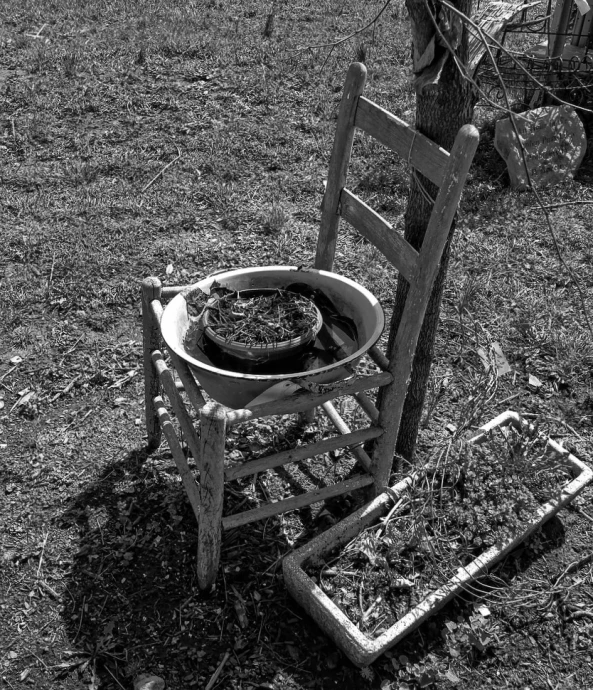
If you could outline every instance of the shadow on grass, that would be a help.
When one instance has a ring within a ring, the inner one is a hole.
[[[150,457],[143,449],[131,451],[126,457],[107,466],[99,477],[72,501],[60,518],[62,527],[77,525],[80,543],[67,584],[68,595],[62,614],[71,646],[76,650],[81,664],[63,673],[77,672],[90,688],[129,688],[136,677],[144,672],[164,678],[167,689],[205,688],[222,661],[226,661],[215,685],[221,688],[379,688],[384,680],[414,681],[415,669],[426,668],[427,658],[449,659],[450,643],[445,630],[445,622],[470,617],[476,600],[474,591],[456,599],[363,673],[352,665],[290,599],[282,581],[281,561],[290,548],[285,531],[286,517],[274,518],[229,531],[223,535],[222,562],[215,588],[207,594],[199,591],[196,577],[197,525],[168,451],[162,448]],[[554,517],[541,532],[510,555],[496,574],[510,584],[538,559],[564,542],[562,523]],[[251,500],[235,489],[227,495],[226,510],[233,511],[233,502],[249,509]],[[472,665],[494,656],[494,649],[471,650],[466,661]],[[402,667],[397,660],[405,654],[409,664]],[[93,671],[98,684],[91,684]],[[488,589],[487,579],[479,589]]]
[[[67,584],[68,595],[62,615],[72,648],[81,652],[77,671],[83,681],[90,683],[94,668],[99,688],[129,688],[138,674],[147,673],[163,677],[169,690],[205,687],[223,659],[227,658],[216,686],[244,688],[352,688],[371,687],[289,598],[282,581],[281,559],[289,550],[281,518],[274,518],[223,534],[222,563],[214,590],[208,593],[199,592],[196,579],[197,525],[169,453],[162,448],[150,457],[142,448],[107,466],[100,476],[72,501],[60,518],[61,527],[78,526],[79,546]],[[246,500],[233,492],[228,497],[229,503]]]

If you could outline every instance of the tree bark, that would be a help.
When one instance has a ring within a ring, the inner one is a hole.
[[[417,94],[415,128],[447,150],[451,149],[459,129],[472,120],[475,103],[475,97],[471,86],[460,74],[450,54],[445,63],[438,83],[425,88]],[[434,349],[442,296],[449,258],[451,241],[455,227],[453,223],[434,285],[419,338],[396,446],[396,453],[409,460],[413,459]],[[411,176],[405,222],[405,237],[417,250],[421,246],[432,209],[431,199],[435,199],[439,189],[420,174],[416,173]],[[445,10],[438,0],[405,0],[410,15],[412,39],[415,63],[425,51],[436,31],[431,14],[439,18]],[[390,338],[390,342],[395,337],[408,290],[408,283],[400,276],[398,280]],[[456,51],[461,61],[466,63],[467,47],[467,32],[463,29],[461,42]],[[451,4],[467,15],[471,15],[471,0],[451,0]],[[438,46],[436,52],[448,50],[444,47]]]

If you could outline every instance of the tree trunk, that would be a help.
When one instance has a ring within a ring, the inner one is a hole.
[[[438,83],[417,94],[415,128],[449,151],[460,128],[472,120],[475,98],[471,85],[461,77],[453,59],[450,55],[445,63]],[[434,285],[419,338],[395,451],[408,460],[413,459],[434,349],[442,296],[449,258],[451,241],[455,226],[453,223]],[[405,221],[405,238],[417,249],[421,246],[432,209],[432,202],[438,191],[437,187],[416,172],[411,179]],[[425,0],[405,0],[410,16],[415,59],[422,55],[435,33],[435,28]],[[408,289],[408,283],[400,276],[398,281],[390,341],[395,337]],[[452,0],[451,4],[466,15],[471,14],[471,0]],[[457,53],[462,62],[466,63],[467,45],[467,33],[464,29]],[[432,14],[437,16],[444,10],[439,1],[428,1]],[[437,51],[446,49],[438,46]]]

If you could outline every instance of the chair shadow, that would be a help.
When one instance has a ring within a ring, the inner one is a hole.
[[[74,672],[86,683],[94,672],[98,688],[131,687],[133,679],[144,672],[162,677],[170,690],[205,687],[225,655],[229,654],[217,685],[225,687],[224,676],[248,679],[255,687],[292,687],[281,679],[291,676],[307,687],[371,687],[361,683],[359,673],[291,600],[283,586],[281,560],[290,548],[280,518],[273,518],[223,533],[222,560],[215,586],[211,592],[200,592],[196,578],[197,524],[168,450],[162,447],[150,456],[145,449],[135,449],[107,466],[104,471],[68,504],[58,520],[61,528],[78,530],[78,546],[66,584],[68,593],[62,614],[65,630],[80,663],[63,671],[63,675]]]

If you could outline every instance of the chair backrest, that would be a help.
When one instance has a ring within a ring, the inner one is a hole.
[[[332,270],[340,219],[344,219],[383,253],[410,285],[396,336],[391,342],[387,356],[393,380],[381,397],[379,424],[390,428],[378,441],[376,451],[385,456],[382,462],[390,465],[419,334],[433,285],[465,182],[480,137],[474,126],[466,125],[460,129],[450,153],[400,119],[362,96],[366,77],[366,68],[359,62],[349,67],[341,103],[323,203],[315,265],[317,269]],[[356,127],[360,129],[391,149],[439,188],[421,248],[417,251],[390,224],[346,187],[347,174]]]

